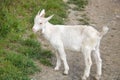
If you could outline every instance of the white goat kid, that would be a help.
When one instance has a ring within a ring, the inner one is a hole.
[[[34,20],[33,32],[34,30],[35,34],[37,31],[42,30],[42,33],[44,36],[52,45],[58,52],[56,55],[57,59],[55,70],[59,70],[59,69],[61,65],[61,60],[63,61],[65,70],[64,69],[64,74],[68,74],[69,68],[66,58],[65,48],[76,51],[82,51],[83,55],[84,55],[85,63],[85,69],[84,74],[82,78],[84,80],[86,80],[90,73],[90,69],[92,64],[91,57],[91,52],[94,51],[94,56],[96,61],[97,69],[97,74],[96,78],[99,79],[102,73],[102,69],[101,71],[102,65],[102,61],[100,55],[99,47],[102,36],[106,34],[108,30],[108,28],[107,27],[103,27],[103,31],[101,32],[99,32],[91,26],[83,25],[54,25],[48,22],[53,16],[53,15],[47,18],[43,17],[45,16],[45,10],[43,9],[40,13],[39,11]]]

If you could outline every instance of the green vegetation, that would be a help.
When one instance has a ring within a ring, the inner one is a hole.
[[[88,4],[88,0],[69,0],[68,3],[76,4],[77,6],[76,10],[77,9],[78,10],[84,10],[85,6]]]
[[[85,6],[88,4],[88,0],[69,0],[68,3],[71,4],[71,3],[76,5],[78,6],[73,9],[76,10],[84,11]],[[89,25],[89,21],[90,21],[86,14],[84,12],[82,15],[81,13],[81,18],[79,20],[82,25]]]
[[[41,68],[39,68],[35,65],[34,61],[36,61],[36,60],[45,65],[50,66],[52,65],[50,61],[52,55],[51,51],[43,49],[41,47],[40,43],[36,40],[36,36],[33,33],[31,29],[34,23],[34,18],[38,11],[43,9],[43,7],[46,11],[46,16],[52,15],[53,14],[55,15],[51,21],[52,23],[57,24],[63,24],[63,20],[62,19],[66,17],[66,7],[62,0],[54,0],[56,1],[50,0],[0,0],[0,23],[0,80],[30,80],[29,75],[41,70]]]
[[[41,70],[37,68],[33,62],[32,59],[29,58],[24,55],[20,54],[10,51],[1,50],[0,53],[0,57],[1,55],[0,60],[0,79],[3,80],[29,80],[28,76],[26,76],[35,72],[35,71],[39,71]]]
[[[34,23],[34,18],[38,11],[43,9],[43,7],[46,11],[46,16],[52,15],[53,14],[55,15],[50,22],[54,24],[64,24],[63,18],[65,18],[67,17],[66,10],[66,6],[62,0],[21,0],[0,0],[0,41],[0,80],[30,80],[29,75],[41,70],[41,68],[39,68],[35,65],[34,61],[36,61],[36,60],[45,65],[50,66],[52,65],[50,61],[52,55],[51,51],[47,50],[41,48],[41,44],[36,40],[36,36],[33,33],[31,29]],[[74,3],[76,2],[73,0],[70,1]],[[83,4],[85,3],[80,3]],[[80,0],[76,0],[78,1]],[[83,5],[82,7],[84,7]]]
[[[82,14],[81,17],[83,18],[79,19],[79,20],[81,24],[85,25],[89,25],[90,20],[89,19],[86,14]]]

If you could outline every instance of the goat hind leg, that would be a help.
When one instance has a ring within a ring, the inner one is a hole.
[[[85,63],[85,67],[84,74],[82,78],[82,80],[86,80],[89,76],[92,63],[91,56],[91,50],[86,48],[86,49],[83,50],[83,52]]]
[[[96,62],[97,68],[97,72],[96,79],[99,80],[102,74],[102,58],[101,60],[99,49],[97,49],[96,51],[95,49],[94,56]]]

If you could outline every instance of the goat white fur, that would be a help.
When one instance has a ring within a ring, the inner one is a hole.
[[[81,51],[83,53],[85,61],[85,69],[84,74],[82,78],[82,80],[86,80],[90,73],[90,69],[92,64],[91,57],[91,52],[94,51],[94,57],[96,62],[97,68],[97,73],[96,78],[99,79],[102,73],[102,61],[100,55],[99,47],[100,45],[100,41],[102,37],[102,36],[106,34],[108,30],[108,27],[103,27],[103,31],[101,32],[99,32],[91,26],[83,25],[54,25],[48,22],[53,16],[53,15],[47,18],[44,17],[45,13],[45,12],[44,8],[40,13],[39,11],[34,20],[33,32],[34,30],[35,34],[37,31],[42,30],[42,33],[44,36],[52,45],[58,52],[56,55],[57,59],[55,70],[59,70],[59,68],[61,65],[61,60],[63,61],[65,70],[64,69],[64,74],[68,74],[69,68],[66,58],[65,48],[76,51]]]

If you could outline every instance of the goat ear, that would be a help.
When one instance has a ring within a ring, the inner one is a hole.
[[[41,16],[39,17],[44,17],[45,15],[45,9],[43,9],[39,15]]]
[[[38,11],[37,15],[40,15],[40,11]]]
[[[55,15],[52,15],[47,18],[46,17],[46,21],[48,21]]]

